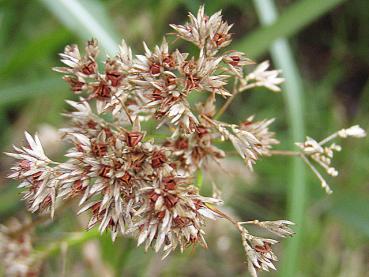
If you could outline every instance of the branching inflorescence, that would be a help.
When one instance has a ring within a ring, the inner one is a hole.
[[[88,228],[98,227],[102,233],[109,228],[113,241],[118,234],[131,235],[137,238],[138,244],[162,252],[164,257],[177,248],[183,251],[187,246],[199,244],[206,248],[204,226],[207,219],[225,218],[240,232],[247,259],[250,273],[256,277],[256,270],[274,268],[273,262],[277,259],[271,249],[276,240],[254,236],[244,227],[251,223],[282,237],[292,236],[294,232],[289,228],[293,223],[287,220],[238,222],[217,208],[221,203],[221,199],[201,196],[194,182],[197,172],[205,169],[209,160],[221,160],[227,155],[213,144],[216,140],[229,140],[250,169],[260,157],[284,153],[270,148],[279,142],[268,128],[274,119],[255,121],[253,115],[238,125],[223,122],[219,119],[236,95],[243,91],[262,86],[274,91],[280,91],[279,86],[283,81],[278,70],[268,70],[269,62],[264,62],[257,66],[240,51],[221,51],[231,43],[230,25],[223,21],[220,12],[208,17],[201,6],[196,17],[189,13],[189,22],[184,25],[171,25],[177,37],[194,44],[200,50],[195,58],[177,50],[171,51],[165,38],[160,45],[151,50],[144,44],[145,54],[133,56],[130,49],[123,40],[118,56],[107,58],[102,67],[96,60],[99,52],[96,40],[88,41],[83,55],[76,45],[67,46],[60,56],[65,66],[53,69],[58,72],[62,72],[72,91],[80,96],[79,101],[66,101],[74,110],[66,114],[71,123],[68,128],[61,129],[63,137],[72,145],[66,154],[67,160],[62,163],[52,161],[45,154],[37,136],[26,135],[28,146],[20,148],[14,147],[16,153],[7,153],[18,160],[10,177],[21,181],[20,187],[24,189],[24,197],[31,212],[54,214],[57,203],[73,198],[79,199],[80,213],[89,211],[90,216]],[[329,175],[336,176],[337,172],[330,164],[334,151],[341,150],[337,144],[325,146],[327,142],[336,137],[361,137],[366,135],[360,127],[356,126],[341,131],[320,142],[310,138],[299,144],[300,152],[289,152],[302,158],[318,176],[326,190],[331,191],[312,163],[316,163],[325,169]],[[164,137],[146,132],[141,126],[145,122],[151,122]],[[203,94],[207,99],[192,105],[188,100],[189,94]],[[224,105],[218,109],[215,102],[219,97],[227,99]]]

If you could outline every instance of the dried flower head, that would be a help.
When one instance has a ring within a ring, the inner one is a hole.
[[[20,148],[14,147],[15,153],[6,153],[17,160],[9,177],[20,181],[30,212],[49,212],[53,216],[57,201],[63,202],[67,199],[78,199],[80,207],[79,213],[89,213],[88,229],[97,226],[101,233],[110,230],[113,241],[120,234],[136,237],[138,245],[144,244],[146,250],[151,247],[165,257],[177,248],[182,251],[191,244],[206,247],[204,227],[207,219],[223,218],[233,224],[240,233],[250,272],[255,277],[257,270],[275,269],[273,262],[278,260],[271,248],[278,241],[251,235],[244,224],[254,224],[284,238],[294,234],[290,227],[293,223],[287,220],[238,222],[217,208],[222,202],[218,199],[201,196],[194,182],[197,172],[206,172],[208,161],[224,159],[229,154],[218,148],[215,144],[228,139],[250,169],[263,156],[274,155],[272,147],[279,142],[269,128],[274,119],[255,121],[253,115],[239,125],[220,121],[220,117],[238,93],[257,87],[264,87],[274,91],[280,91],[279,85],[284,81],[278,70],[268,70],[270,64],[266,61],[249,70],[254,63],[242,52],[222,49],[231,44],[231,26],[223,20],[220,12],[207,16],[202,5],[196,16],[189,14],[189,22],[183,25],[171,25],[177,37],[190,42],[199,48],[198,55],[194,56],[170,48],[165,37],[160,45],[151,48],[144,43],[144,54],[133,56],[130,49],[123,40],[116,57],[108,57],[104,63],[98,63],[99,46],[94,38],[87,43],[83,54],[76,45],[67,46],[60,56],[64,66],[53,69],[64,74],[63,78],[80,98],[75,101],[68,101],[71,111],[65,114],[70,123],[61,133],[70,146],[65,155],[66,160],[61,163],[51,161],[45,154],[39,139],[26,133],[28,146]],[[359,126],[341,130],[320,143],[310,138],[298,145],[302,151],[297,153],[317,172],[308,159],[320,164],[332,177],[338,172],[330,165],[334,151],[340,151],[338,145],[323,146],[334,137],[362,137],[366,134]],[[207,99],[192,105],[189,99],[192,94],[202,94]],[[216,103],[220,97],[227,100],[219,110]],[[157,133],[147,130],[141,126],[156,126]],[[329,192],[329,188],[324,182],[324,186]]]

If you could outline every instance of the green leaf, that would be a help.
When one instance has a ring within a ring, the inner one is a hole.
[[[288,112],[288,118],[290,129],[290,139],[292,146],[295,141],[302,141],[304,137],[303,100],[303,88],[298,69],[288,42],[285,38],[280,38],[270,46],[271,56],[277,67],[281,69],[286,80],[283,86],[285,100]],[[296,236],[288,241],[286,251],[286,253],[283,258],[282,276],[296,276],[296,272],[298,267],[298,254],[300,251],[303,231],[304,213],[306,198],[306,184],[304,170],[304,166],[299,158],[295,158],[292,162],[291,173],[289,182],[288,197],[288,219],[292,221],[296,224]],[[253,0],[262,24],[268,26],[277,20],[278,16],[273,0]]]
[[[35,81],[30,83],[18,85],[0,89],[0,105],[8,104],[16,102],[22,100],[43,95],[51,94],[61,92],[59,91],[67,86],[65,84],[61,78],[48,78],[44,80]]]
[[[53,52],[54,50],[62,44],[70,37],[70,33],[64,29],[59,30],[51,32],[43,35],[33,40],[29,43],[25,45],[22,45],[15,50],[13,55],[8,59],[5,65],[1,65],[0,75],[5,76],[10,76],[14,74],[19,70],[23,70],[24,68],[33,64],[33,62],[44,57],[49,53]]]
[[[329,212],[342,221],[350,226],[354,228],[361,233],[369,237],[369,198],[364,196],[360,196],[356,193],[340,193],[342,194],[333,195],[334,197],[332,206],[329,210]]]
[[[249,57],[257,57],[265,53],[273,42],[280,37],[288,37],[298,32],[306,26],[345,0],[300,0],[286,8],[276,21],[271,25],[260,28],[235,44],[232,48],[244,51]]]
[[[113,27],[114,25],[111,21],[109,16],[104,6],[99,1],[91,0],[86,1],[78,0],[40,0],[63,24],[82,38],[86,40],[95,37],[108,54],[114,55],[118,48],[118,36]]]

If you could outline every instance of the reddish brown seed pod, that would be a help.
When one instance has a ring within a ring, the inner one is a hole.
[[[101,170],[100,171],[99,176],[106,178],[110,178],[109,174],[111,169],[111,168],[107,166],[103,166]]]
[[[177,139],[175,143],[175,147],[178,149],[183,150],[188,149],[189,145],[188,140],[189,139],[181,137]]]
[[[160,89],[156,88],[155,88],[152,93],[150,98],[155,101],[155,100],[159,100],[163,99],[163,93]]]
[[[154,192],[153,192],[149,194],[149,199],[153,202],[155,203],[156,201],[159,197],[159,195]]]
[[[172,76],[168,76],[166,79],[166,84],[167,86],[176,85],[176,77]]]
[[[161,68],[159,64],[155,63],[154,63],[150,65],[149,70],[152,75],[156,75],[160,74],[161,70]]]
[[[105,100],[110,98],[111,96],[111,89],[109,85],[104,81],[100,81],[100,83],[94,86],[93,87],[93,97],[94,97],[100,100]]]
[[[159,151],[153,153],[152,160],[151,164],[153,168],[158,168],[162,166],[166,161],[167,160],[165,154],[163,152]]]
[[[127,172],[125,172],[125,173],[120,179],[127,185],[129,185],[131,180],[132,180],[132,176]]]
[[[217,33],[216,33],[213,38],[212,40],[215,44],[216,46],[220,46],[221,44],[225,42],[226,38],[223,34]]]
[[[198,77],[191,75],[187,75],[186,81],[185,84],[186,89],[189,90],[194,89],[198,87],[201,79]]]
[[[176,187],[176,182],[173,176],[167,176],[169,177],[164,177],[162,181],[164,185],[167,190],[174,190]]]
[[[131,131],[133,132],[128,132],[126,135],[126,142],[129,147],[134,147],[141,141],[143,137],[143,133],[135,131]]]
[[[83,74],[90,75],[95,74],[96,72],[97,65],[95,61],[90,61],[86,63],[82,66],[81,71]]]
[[[78,80],[77,78],[69,76],[64,76],[63,79],[64,80],[69,84],[71,89],[74,93],[78,93],[82,91],[83,87],[85,84],[85,83]]]
[[[178,201],[179,200],[177,196],[170,194],[168,194],[168,195],[164,197],[164,203],[165,205],[168,209],[174,207]]]
[[[92,141],[94,142],[91,143],[91,150],[94,155],[100,157],[104,156],[107,152],[107,145],[105,143],[101,142]]]
[[[228,63],[231,64],[233,66],[238,66],[240,61],[241,60],[239,56],[234,55],[234,56],[229,57],[233,60],[230,62]]]
[[[27,160],[21,160],[19,163],[19,168],[20,166],[21,170],[27,171],[31,169],[31,162]]]
[[[271,245],[270,243],[266,242],[265,241],[263,246],[257,245],[254,246],[254,248],[257,252],[262,253],[267,253],[271,251],[272,250]]]
[[[168,68],[171,68],[175,67],[175,58],[174,60],[173,56],[169,55],[167,56],[163,59],[163,65]]]

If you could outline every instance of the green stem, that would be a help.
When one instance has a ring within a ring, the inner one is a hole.
[[[64,246],[69,247],[71,247],[81,245],[90,240],[100,237],[100,233],[97,229],[93,229],[87,232],[81,232],[73,233],[58,241],[52,243],[46,246],[36,249],[35,252],[33,259],[35,261],[42,260],[50,256],[57,254]]]
[[[270,49],[271,55],[274,62],[278,68],[282,69],[286,82],[284,83],[285,99],[287,106],[289,123],[291,132],[291,142],[302,141],[304,136],[303,103],[303,91],[301,82],[297,67],[287,40],[279,37],[272,45]],[[289,183],[288,196],[288,218],[296,223],[296,236],[287,241],[287,246],[285,254],[282,260],[282,268],[279,276],[289,277],[295,276],[299,267],[300,257],[302,257],[301,245],[303,234],[304,212],[307,195],[305,187],[305,181],[304,166],[300,158],[297,157],[293,159]],[[272,25],[278,17],[275,5],[273,0],[253,0],[260,20],[263,25]]]

